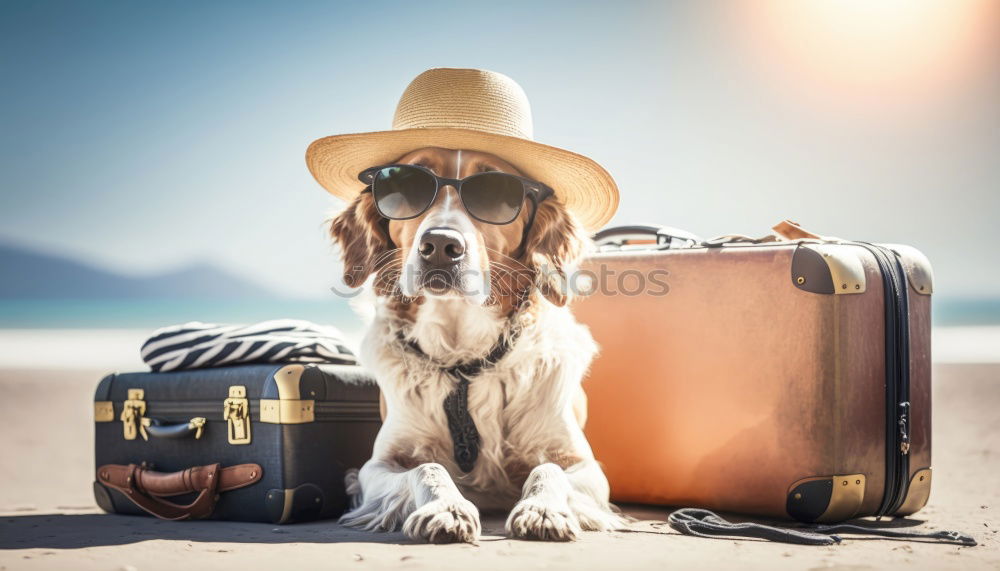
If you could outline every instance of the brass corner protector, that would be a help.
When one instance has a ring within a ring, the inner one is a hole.
[[[857,294],[866,292],[865,268],[855,249],[847,245],[839,244],[824,244],[804,243],[797,246],[793,255],[791,267],[791,281],[796,288],[812,293],[825,294]]]
[[[112,401],[94,401],[94,422],[112,422],[114,419],[114,409]]]
[[[934,280],[932,267],[928,258],[919,250],[911,246],[896,244],[883,244],[896,254],[903,268],[910,286],[915,293],[923,295],[932,295],[934,288]]]
[[[292,509],[295,489],[272,489],[267,492],[265,499],[265,505],[269,510],[271,518],[271,522],[275,524],[282,524],[290,522],[292,515]]]
[[[903,503],[894,515],[910,515],[917,512],[925,506],[929,498],[931,486],[931,480],[932,472],[931,468],[924,468],[915,472],[909,483],[908,491]]]
[[[305,366],[300,364],[291,364],[283,367],[276,372],[273,377],[277,387],[278,393],[278,398],[282,400],[296,400],[301,399],[300,381],[305,370]]]
[[[841,475],[805,478],[794,483],[790,486],[786,502],[786,511],[792,517],[803,522],[836,522],[848,520],[857,514],[863,501],[867,478],[862,474]]]
[[[323,491],[316,485],[311,483],[305,483],[293,488],[268,490],[264,499],[264,506],[272,523],[281,524],[299,521],[307,521],[319,518],[323,512],[325,504]]]
[[[290,364],[279,369],[273,377],[277,390],[278,399],[260,399],[260,421],[275,424],[299,424],[313,422],[315,418],[315,399],[302,399],[301,379],[306,367],[301,364]]]

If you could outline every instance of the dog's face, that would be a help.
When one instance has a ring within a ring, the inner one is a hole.
[[[393,243],[401,246],[403,262],[398,288],[404,296],[415,297],[419,295],[464,297],[473,303],[482,304],[489,298],[491,261],[499,262],[508,258],[520,244],[521,237],[531,211],[531,205],[524,205],[517,219],[507,225],[493,225],[476,220],[467,213],[456,190],[450,186],[442,187],[434,204],[422,215],[415,219],[389,222],[389,235]],[[424,148],[405,155],[397,162],[424,166],[439,176],[460,179],[482,172],[497,171],[520,175],[512,165],[490,154],[471,151],[458,151],[436,148]]]
[[[406,298],[418,298],[422,296],[463,298],[470,303],[512,306],[533,286],[537,286],[545,297],[557,305],[564,305],[568,298],[567,273],[583,251],[586,239],[579,225],[556,197],[540,202],[530,229],[524,234],[535,206],[527,197],[518,217],[510,224],[496,225],[475,220],[465,209],[456,189],[449,185],[441,187],[433,204],[418,217],[407,220],[385,220],[376,210],[371,193],[362,193],[331,221],[331,235],[342,247],[345,269],[344,281],[356,288],[372,274],[376,275],[374,287],[378,295],[400,295]],[[462,179],[481,172],[497,171],[522,175],[513,165],[494,155],[482,152],[427,147],[408,153],[393,163],[420,165],[445,178]]]

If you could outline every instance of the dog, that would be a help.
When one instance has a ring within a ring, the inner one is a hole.
[[[613,530],[625,520],[609,501],[609,484],[582,431],[586,405],[580,384],[597,349],[587,329],[574,320],[568,308],[570,272],[590,243],[579,224],[556,197],[522,207],[516,220],[504,225],[482,223],[467,212],[454,186],[442,186],[432,205],[417,218],[388,221],[380,215],[372,192],[363,192],[330,222],[330,234],[342,250],[346,283],[355,285],[370,279],[375,296],[375,316],[361,344],[360,361],[373,372],[383,396],[385,417],[370,459],[347,484],[355,506],[339,519],[343,525],[370,530],[401,530],[412,539],[437,543],[476,542],[481,532],[479,510],[509,510],[505,532],[515,538],[563,541],[576,539],[583,530]],[[399,158],[397,164],[417,165],[441,177],[463,178],[486,171],[521,175],[513,165],[491,153],[422,147]],[[505,347],[503,355],[468,378],[466,403],[477,433],[473,464],[462,466],[444,404],[463,379],[447,369],[482,360],[497,347]]]

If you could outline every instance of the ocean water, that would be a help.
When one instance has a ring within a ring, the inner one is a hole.
[[[95,300],[0,300],[0,328],[29,329],[41,328],[54,329],[149,329],[192,321],[215,323],[250,323],[272,319],[302,319],[324,324],[330,324],[345,330],[361,329],[362,321],[344,299],[334,298],[329,300],[159,300],[127,299]]]
[[[85,369],[97,371],[130,371],[146,369],[139,355],[140,346],[153,330],[162,326],[196,320],[221,323],[246,323],[279,318],[295,318],[336,326],[343,332],[347,346],[356,351],[365,325],[343,298],[325,301],[277,300],[265,301],[115,300],[93,301],[65,300],[0,301],[0,369]],[[935,305],[932,357],[936,363],[1000,363],[1000,301],[945,301]]]
[[[333,325],[345,330],[362,329],[362,319],[350,308],[347,299],[332,297],[326,300],[297,300],[279,299],[257,300],[169,300],[120,299],[98,300],[0,300],[0,328],[32,329],[37,328],[80,329],[145,329],[192,321],[223,323],[250,323],[269,319],[292,318]],[[933,322],[935,326],[1000,325],[1000,298],[957,298],[937,297],[933,304]]]

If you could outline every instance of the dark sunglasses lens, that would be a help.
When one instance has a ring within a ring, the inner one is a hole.
[[[482,173],[469,178],[463,181],[461,194],[464,205],[469,212],[478,219],[495,224],[506,224],[512,222],[520,212],[524,198],[524,187],[522,181],[514,176],[502,173]]]
[[[433,176],[420,168],[401,166],[385,167],[376,172],[372,184],[372,193],[379,211],[385,217],[396,219],[405,219],[417,216],[429,207],[434,198],[436,187],[436,182]]]

